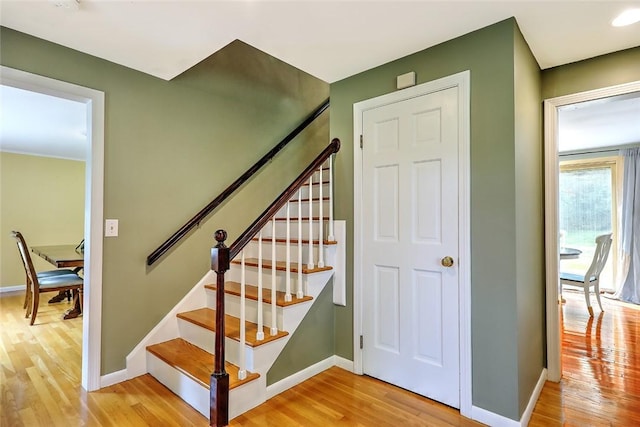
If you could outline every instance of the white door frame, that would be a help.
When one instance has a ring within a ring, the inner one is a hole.
[[[558,109],[563,106],[632,92],[640,91],[640,81],[598,89],[544,100],[545,193],[545,223],[546,293],[547,353],[547,372],[549,381],[559,382],[562,376],[561,357],[561,339],[559,317],[560,306],[558,293],[559,267],[558,240],[558,200],[559,194],[558,183],[559,171],[558,148]]]
[[[465,71],[460,73],[360,102],[354,104],[354,278],[354,328],[353,344],[354,352],[354,373],[363,374],[362,351],[360,347],[360,336],[362,332],[362,300],[363,296],[362,247],[363,232],[362,187],[362,153],[359,142],[363,129],[362,116],[364,111],[457,86],[459,90],[459,152],[459,261],[458,265],[459,277],[460,377],[460,413],[464,416],[471,418],[472,400],[471,315],[470,256],[470,85],[470,71]]]
[[[82,359],[82,373],[81,386],[88,391],[98,390],[101,385],[101,322],[102,300],[102,257],[103,247],[102,243],[104,168],[104,93],[96,90],[22,71],[0,65],[0,84],[72,100],[84,103],[87,109],[87,128],[90,132],[85,169],[85,216],[84,220],[85,256],[84,275],[85,279],[84,298],[85,315],[83,315]]]

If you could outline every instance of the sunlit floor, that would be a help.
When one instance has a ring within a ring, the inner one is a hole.
[[[563,295],[566,300],[562,312],[563,333],[562,338],[562,352],[563,378],[560,384],[547,382],[532,416],[530,426],[568,425],[575,426],[640,426],[640,352],[638,347],[640,332],[640,306],[602,297],[604,312],[600,311],[592,294],[592,301],[595,317],[589,317],[582,291],[564,290]]]
[[[44,303],[35,326],[31,327],[23,316],[22,296],[1,296],[0,301],[0,378],[1,392],[0,426],[144,426],[151,425],[174,426],[206,426],[207,419],[147,375],[91,393],[84,392],[80,387],[80,349],[82,318],[60,321],[61,314],[69,307],[67,303],[50,306]],[[594,305],[595,317],[589,319],[582,292],[565,291],[566,302],[563,307],[563,379],[561,383],[546,383],[532,416],[529,426],[640,426],[640,354],[637,350],[640,333],[640,307],[603,298],[604,314]],[[368,378],[349,374],[336,367],[288,391],[233,421],[231,425],[302,425],[293,414],[304,413],[307,420],[318,419],[316,425],[346,424],[351,425],[475,425],[470,421],[462,418],[457,411]],[[327,422],[327,414],[335,416],[337,406],[347,414],[340,423]],[[372,400],[395,409],[384,411],[362,411],[363,407],[371,408]],[[380,414],[399,418],[394,421],[372,421],[371,416]],[[341,390],[352,393],[352,397],[334,396],[338,383]],[[378,398],[367,397],[364,390],[377,390]],[[312,405],[309,396],[315,396]],[[290,415],[283,423],[285,413]]]

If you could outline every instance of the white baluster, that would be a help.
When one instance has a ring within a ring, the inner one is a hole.
[[[278,331],[277,324],[276,299],[276,234],[275,217],[272,220],[272,252],[271,256],[272,270],[271,293],[271,318],[272,316],[271,322],[270,335],[273,336],[277,335]]]
[[[262,229],[258,236],[258,289],[257,302],[257,327],[256,340],[260,341],[264,339],[264,334],[263,327],[264,329],[263,314],[263,297],[262,299],[263,291],[263,262],[262,233]]]
[[[284,298],[285,302],[292,302],[291,287],[291,250],[290,246],[291,242],[290,229],[290,203],[291,202],[287,201],[286,210],[286,242],[285,244],[286,248],[285,279],[286,285]]]
[[[323,168],[320,164],[319,175],[319,213],[318,236],[319,241],[318,246],[318,267],[323,269],[324,265],[324,255],[323,251],[324,233],[323,226],[324,228],[323,213]]]
[[[309,181],[309,207],[308,211],[309,217],[309,232],[308,237],[309,241],[308,250],[308,255],[307,269],[314,269],[313,250],[313,215],[312,202],[313,186],[312,188],[313,182],[313,176],[310,176]]]
[[[246,282],[245,275],[245,255],[244,250],[241,253],[241,267],[240,312],[240,341],[239,348],[240,352],[239,359],[239,365],[238,378],[241,380],[245,379],[247,375],[246,369],[245,346],[246,348],[245,313],[245,286]]]
[[[333,193],[333,165],[334,155],[329,156],[329,222],[328,241],[335,241],[334,230]]]
[[[297,295],[296,295],[299,299],[304,297],[304,293],[302,279],[302,269],[303,263],[302,256],[303,252],[302,235],[302,203],[301,188],[298,191],[298,264],[297,262],[298,268]],[[309,194],[309,199],[311,199],[311,194]]]

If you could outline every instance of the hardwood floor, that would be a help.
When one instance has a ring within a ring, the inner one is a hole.
[[[564,291],[563,295],[567,300],[563,308],[562,360],[563,376],[561,383],[546,382],[530,422],[530,427],[560,425],[583,426],[640,426],[640,306],[602,298],[604,313],[600,312],[593,297],[594,317],[589,317],[582,291]]]
[[[208,426],[208,420],[151,377],[146,375],[87,394],[80,388],[82,318],[60,321],[62,313],[70,306],[66,302],[54,305],[42,304],[36,325],[30,327],[23,317],[22,295],[5,295],[0,298],[0,381],[1,387],[0,426]],[[606,313],[589,321],[582,294],[566,292],[567,302],[564,308],[564,377],[561,384],[547,383],[533,413],[530,426],[570,425],[575,426],[627,426],[640,424],[640,358],[635,351],[640,333],[640,307],[604,299]],[[462,417],[453,409],[365,376],[357,376],[338,368],[331,368],[231,421],[231,426],[319,426],[340,425],[363,426],[475,426],[479,424]]]

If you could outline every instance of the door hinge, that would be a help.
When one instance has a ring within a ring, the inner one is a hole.
[[[361,133],[360,138],[360,148],[363,149],[363,136]]]
[[[363,335],[360,335],[360,349],[363,349]]]

